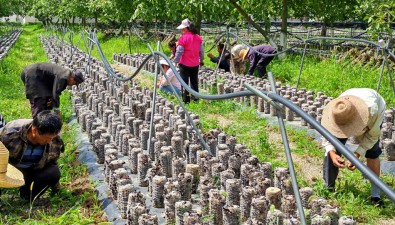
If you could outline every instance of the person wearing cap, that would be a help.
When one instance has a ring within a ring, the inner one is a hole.
[[[76,70],[72,71],[68,69],[55,64],[47,63],[37,63],[25,67],[21,75],[21,79],[25,86],[26,97],[30,102],[32,115],[33,119],[37,114],[43,110],[47,110],[58,109],[60,104],[59,97],[66,88],[68,86],[77,85],[83,82],[84,78],[81,72]]]
[[[381,125],[383,121],[386,104],[383,98],[374,90],[366,88],[353,88],[344,92],[337,98],[329,102],[324,108],[321,123],[327,130],[341,142],[345,144],[350,137],[358,146],[353,154],[358,158],[365,156],[367,160],[367,165],[378,177],[380,174],[380,163],[379,156],[382,151],[379,145],[379,138],[381,134]],[[325,156],[323,168],[323,177],[328,189],[334,191],[335,187],[335,181],[338,175],[339,168],[347,168],[354,171],[356,167],[349,161],[345,161],[340,154],[331,143],[324,139],[322,144],[325,149]],[[380,197],[380,190],[375,184],[371,182],[371,200],[372,204],[382,206],[382,201]]]
[[[60,179],[61,174],[57,162],[61,152],[64,152],[64,144],[62,140],[58,135],[62,126],[62,121],[56,113],[49,110],[45,110],[37,114],[33,119],[20,119],[11,121],[7,123],[0,133],[0,140],[9,151],[9,163],[20,171],[23,175],[25,183],[20,189],[20,197],[26,200],[33,200],[36,196],[38,197],[44,193],[49,187],[55,193],[58,189],[57,185]],[[30,189],[33,182],[32,191]]]
[[[231,60],[230,69],[232,74],[237,75],[243,75],[245,70],[245,62],[239,58],[240,52],[241,50],[246,49],[247,49],[247,46],[243,44],[238,44],[234,46],[233,46],[231,50]]]
[[[163,69],[168,79],[173,86],[177,95],[181,96],[181,85],[179,81],[172,70],[167,62],[167,61],[162,59],[159,62]],[[162,92],[169,94],[174,94],[174,93],[169,83],[163,75],[157,85],[157,87],[159,87]]]
[[[199,65],[203,66],[204,55],[203,42],[201,36],[199,36],[197,30],[192,23],[188,19],[184,19],[177,29],[181,30],[182,35],[179,39],[177,45],[174,61],[179,64],[180,75],[185,83],[191,86],[194,91],[199,92],[198,84],[198,77]],[[183,92],[183,100],[185,103],[189,103],[191,98],[194,100],[196,100],[195,96],[190,97],[189,92],[185,90]]]
[[[239,53],[239,59],[243,62],[250,61],[250,66],[247,73],[250,75],[254,74],[255,69],[257,69],[259,78],[267,78],[267,74],[266,69],[267,65],[273,60],[274,56],[270,54],[274,54],[277,52],[275,48],[271,46],[267,45],[259,45],[251,48],[249,48],[241,49]]]
[[[219,43],[217,46],[217,51],[219,54],[218,58],[217,56],[216,58],[213,54],[209,53],[207,55],[210,59],[213,62],[219,64],[218,68],[225,70],[225,72],[230,72],[230,52],[226,50],[225,51],[225,46],[223,43]]]

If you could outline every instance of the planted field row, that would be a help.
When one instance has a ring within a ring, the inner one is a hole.
[[[204,68],[199,71],[199,77],[200,87],[212,93],[220,94],[237,92],[245,90],[242,84],[248,83],[256,87],[261,90],[268,91],[272,90],[268,80],[262,79],[249,75],[239,76],[224,72],[218,71],[208,68]],[[311,91],[301,88],[297,89],[288,85],[284,85],[277,81],[276,85],[278,93],[285,98],[288,99],[301,108],[312,117],[321,122],[323,107],[333,99],[333,97],[327,96],[322,92],[315,93]],[[395,110],[390,107],[385,113],[385,118],[382,127],[380,140],[384,150],[384,160],[391,161],[395,161],[395,131],[394,120]],[[272,116],[276,116],[276,111],[275,107],[257,96],[245,97],[236,98],[236,101],[256,108],[258,113],[262,113]],[[113,54],[113,60],[126,65],[134,67],[139,67],[147,56],[146,54]],[[311,129],[311,125],[301,118],[290,109],[284,107],[282,113],[285,120],[297,125]],[[144,69],[152,73],[155,71],[155,62],[151,60],[145,65]]]
[[[7,34],[0,36],[0,61],[6,55],[9,50],[14,44],[17,40],[19,36],[22,32],[22,29],[17,29],[11,31]]]
[[[126,219],[128,224],[197,224],[239,224],[241,220],[247,224],[277,224],[280,220],[286,224],[298,224],[299,222],[288,169],[279,167],[273,168],[271,163],[258,161],[243,144],[238,144],[235,138],[224,133],[217,129],[203,136],[209,147],[209,152],[203,150],[198,140],[196,131],[193,130],[184,110],[167,99],[158,96],[156,101],[153,138],[149,140],[149,131],[153,93],[147,88],[143,88],[135,81],[128,84],[117,82],[108,78],[101,62],[93,60],[89,77],[79,90],[74,90],[75,95],[73,99],[78,119],[82,127],[87,133],[97,155],[97,163],[103,166],[106,181],[113,199],[117,201],[121,216]],[[328,224],[337,221],[341,224],[356,224],[351,217],[340,217],[340,209],[327,204],[327,200],[317,197],[310,198],[314,195],[310,187],[300,189],[309,224]],[[221,73],[222,86],[212,71],[205,69],[201,75],[201,85],[207,89],[216,86],[216,92],[221,93],[243,90],[241,84],[246,82],[267,90],[267,81]],[[278,91],[291,100],[308,110],[319,119],[319,108],[331,99],[321,93],[316,96],[316,102],[313,94],[305,90],[295,90],[289,86],[282,87],[278,82]],[[65,65],[69,64],[66,60],[72,59],[71,64],[78,67],[85,66],[87,59],[87,54],[79,52],[70,57],[71,46],[57,47],[55,39],[43,39],[44,47],[48,54],[50,60]],[[268,114],[275,113],[273,108],[253,96],[239,98],[238,101],[257,107],[258,111]],[[296,117],[291,112],[283,111],[289,121]],[[139,62],[142,57],[129,57],[129,63]],[[199,115],[190,114],[196,124],[200,124]],[[393,111],[388,111],[388,120],[393,120]],[[155,68],[151,62],[146,70]]]

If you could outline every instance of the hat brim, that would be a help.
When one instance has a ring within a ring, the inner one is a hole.
[[[338,138],[349,138],[349,137],[362,135],[366,130],[367,125],[369,118],[369,110],[367,105],[362,99],[355,96],[347,95],[349,96],[342,96],[333,100],[326,105],[323,111],[321,123],[323,127],[324,127],[333,135]],[[333,107],[336,102],[335,100],[339,100],[341,98],[345,98],[351,102],[356,108],[356,114],[352,118],[347,124],[340,125],[335,122],[333,115],[333,110],[332,112]]]
[[[25,183],[23,175],[18,169],[13,166],[9,164],[7,166],[7,173],[2,175],[0,175],[0,187],[3,188],[14,188],[23,186]]]
[[[175,29],[182,29],[188,27],[182,24],[180,25]]]
[[[246,60],[247,55],[249,51],[249,47],[245,48],[247,49],[240,50],[243,51],[243,55],[241,55],[240,60],[241,62],[245,62]]]

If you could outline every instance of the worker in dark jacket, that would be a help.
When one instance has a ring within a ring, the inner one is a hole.
[[[210,59],[213,62],[219,64],[219,68],[225,70],[225,72],[230,72],[230,52],[224,49],[224,44],[220,43],[217,46],[217,51],[219,54],[218,58],[217,56],[216,58],[213,54],[209,53],[207,55]]]
[[[38,63],[26,66],[21,75],[21,79],[25,85],[26,97],[30,101],[31,109],[32,114],[33,118],[40,112],[43,110],[50,110],[59,108],[59,97],[62,91],[66,89],[67,85],[71,86],[73,85],[77,85],[83,82],[84,78],[81,72],[76,70],[72,71],[55,64],[47,63]]]
[[[267,78],[266,68],[269,63],[273,60],[274,56],[266,55],[269,54],[274,54],[277,52],[276,49],[271,46],[267,45],[259,45],[251,48],[242,49],[239,54],[239,58],[243,61],[250,61],[250,66],[248,72],[249,75],[253,75],[255,68],[257,68],[258,72],[258,77],[263,78]]]
[[[45,110],[37,114],[34,119],[20,119],[8,122],[3,128],[0,133],[0,140],[9,151],[9,163],[21,171],[24,177],[25,183],[20,189],[21,198],[32,201],[36,197],[44,193],[46,189],[51,188],[56,191],[57,185],[60,179],[61,174],[57,163],[60,153],[64,151],[64,144],[62,140],[58,135],[62,126],[61,120],[57,114],[49,110]],[[32,191],[30,189],[32,185]]]

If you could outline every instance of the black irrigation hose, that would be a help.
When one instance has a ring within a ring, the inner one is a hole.
[[[290,101],[275,93],[272,92],[260,91],[275,101],[284,105],[300,116],[305,120],[325,138],[334,145],[334,147],[356,166],[365,176],[374,183],[395,203],[395,192],[390,188],[375,174],[368,168],[357,158],[346,147],[315,120],[299,107]],[[138,69],[139,71],[151,56],[156,55],[163,57],[168,63],[183,87],[194,96],[200,98],[210,100],[220,100],[246,96],[256,95],[250,91],[243,91],[219,95],[213,95],[201,94],[195,91],[186,84],[180,76],[174,65],[164,53],[156,51],[145,58],[142,64]],[[356,41],[368,43],[377,47],[381,47],[381,46],[373,42],[361,39],[345,38],[315,37],[306,40],[306,42],[317,40],[326,39],[341,40]],[[108,61],[106,60],[98,42],[97,37],[94,37],[95,40],[89,39],[94,43],[95,43],[102,58],[104,66],[109,66]],[[395,55],[386,48],[385,51],[392,56]],[[124,81],[132,79],[132,77],[125,79],[120,78],[119,80]],[[118,78],[115,74],[111,74],[114,78]],[[138,73],[136,71],[133,77]],[[270,55],[276,55],[275,53]],[[113,72],[112,69],[109,71]],[[237,36],[232,33],[232,35]]]
[[[288,137],[286,132],[286,128],[284,123],[283,116],[281,110],[276,110],[277,117],[282,138],[286,159],[292,183],[292,188],[293,190],[300,219],[303,225],[306,225],[306,221],[302,204],[302,202],[298,185],[298,181],[297,179],[291,152],[289,145]],[[248,89],[253,92],[258,96],[263,98],[264,100],[266,99],[262,93],[257,89],[248,84],[244,83],[243,87],[244,85]],[[269,71],[268,76],[272,92],[276,92],[276,88],[274,79],[271,72]],[[265,100],[270,103],[275,103],[271,100]]]
[[[362,42],[370,44],[377,47],[381,47],[380,45],[374,42],[362,39],[348,38],[323,37],[315,37],[313,38],[309,38],[305,40],[305,42],[298,43],[282,51],[278,52],[274,54],[265,54],[257,52],[259,54],[263,56],[276,56],[286,52],[300,45],[305,43],[310,42],[317,40],[332,40],[353,41]],[[120,81],[127,81],[133,79],[138,73],[142,68],[142,66],[153,56],[149,54],[143,61],[141,66],[134,72],[134,74],[127,78],[122,78],[117,76],[112,69],[104,55],[102,51],[96,35],[95,36],[95,40],[90,39],[96,44],[100,55],[107,71],[111,76]],[[182,85],[188,92],[193,93],[199,98],[206,98],[201,94],[196,92],[189,87],[181,78],[178,73],[174,66],[171,62],[166,55],[161,52],[153,52],[159,55],[170,62],[169,64]],[[242,96],[236,95],[233,97],[229,97],[236,93],[228,93],[230,94],[216,95],[215,99],[221,99],[241,97]],[[246,45],[252,47],[248,43],[235,34],[231,32],[226,33],[235,37]],[[386,48],[385,47],[385,51],[392,56],[395,57],[395,55]],[[146,40],[140,37],[138,37],[142,40],[146,42]],[[254,51],[256,51],[252,48],[249,48]]]
[[[311,125],[318,132],[332,144],[333,144],[335,148],[349,160],[370,180],[375,184],[395,203],[395,191],[390,188],[375,174],[356,157],[352,152],[327,130],[319,123],[305,112],[298,106],[293,103],[287,99],[277,94],[272,92],[268,92],[267,96],[276,101],[282,104],[290,109],[301,117]]]
[[[310,124],[337,149],[361,171],[365,175],[374,183],[395,203],[395,192],[391,189],[383,182],[368,168],[357,158],[339,141],[331,134],[320,124],[310,116],[299,107],[288,100],[277,94],[271,92],[261,91],[262,93],[267,95],[270,98],[286,106],[296,113],[304,119]],[[168,62],[172,70],[175,71],[175,74],[180,81],[181,85],[190,93],[196,97],[208,100],[220,100],[239,97],[244,96],[251,96],[255,94],[250,91],[241,91],[239,92],[220,95],[211,95],[201,94],[195,91],[186,84],[181,78],[173,65],[166,55],[160,52],[154,52],[154,54],[161,56]]]
[[[274,54],[266,54],[258,52],[257,52],[253,49],[251,45],[250,45],[245,41],[237,35],[231,32],[226,31],[216,39],[219,40],[224,36],[227,35],[231,35],[242,42],[244,44],[254,51],[260,55],[265,56],[276,56],[287,52],[295,48],[300,45],[307,43],[310,43],[318,44],[320,43],[314,41],[317,40],[339,40],[343,42],[335,44],[332,45],[337,45],[345,42],[348,41],[360,42],[367,43],[374,46],[381,48],[382,47],[378,44],[374,42],[363,39],[351,38],[346,38],[326,37],[319,37],[309,38],[304,40],[299,43],[297,43],[286,49],[282,51],[278,52]],[[389,54],[395,58],[395,56],[388,48],[384,48],[388,53]]]

